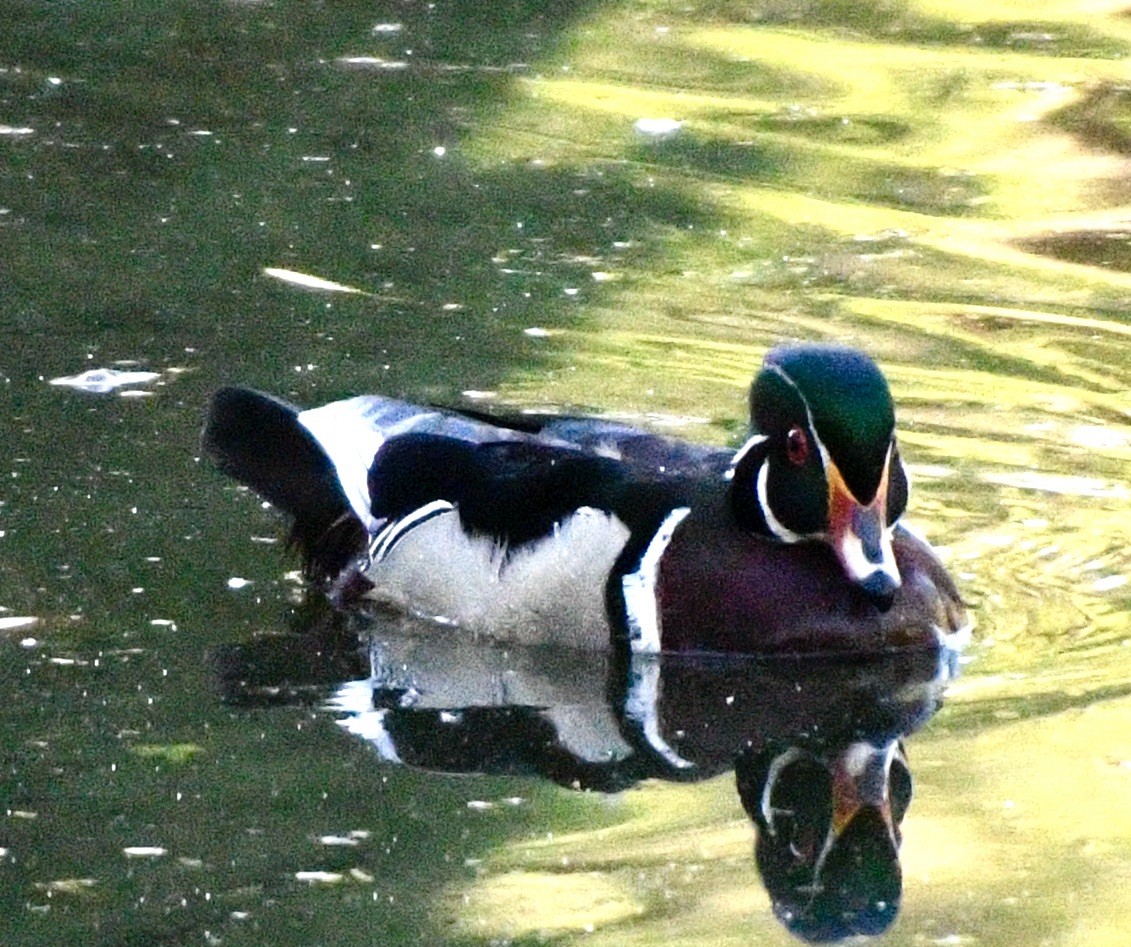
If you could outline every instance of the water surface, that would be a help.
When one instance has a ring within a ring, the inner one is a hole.
[[[978,618],[969,662],[942,709],[907,745],[916,793],[903,827],[903,908],[882,944],[1123,945],[1131,920],[1131,566],[1131,331],[1126,251],[1130,22],[1117,5],[921,3],[277,3],[59,4],[10,1],[0,59],[0,397],[5,399],[0,531],[2,721],[0,919],[6,944],[787,943],[753,867],[753,834],[728,773],[695,784],[649,780],[617,794],[578,793],[538,777],[440,776],[386,764],[313,701],[249,707],[225,702],[207,655],[223,645],[310,629],[317,603],[303,605],[275,514],[199,460],[196,441],[208,392],[237,380],[310,404],[365,390],[429,400],[593,410],[717,444],[742,438],[745,388],[765,348],[787,338],[834,338],[870,350],[891,379],[914,484],[909,518],[944,552]],[[100,368],[157,372],[160,378],[99,396],[47,382]],[[360,290],[312,289],[293,273]]]

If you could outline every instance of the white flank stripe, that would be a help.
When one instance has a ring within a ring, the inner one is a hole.
[[[385,726],[385,719],[389,710],[384,708],[379,710],[370,710],[352,717],[348,717],[337,721],[342,728],[370,742],[383,760],[397,764],[403,763],[397,752],[395,744]]]
[[[630,646],[632,653],[658,653],[661,649],[660,624],[655,592],[659,562],[670,542],[676,528],[690,512],[689,507],[678,507],[669,513],[650,542],[641,559],[637,570],[624,576],[622,582]]]
[[[374,680],[372,678],[343,683],[325,705],[331,710],[345,713],[345,717],[336,721],[343,729],[371,742],[383,759],[395,763],[402,763],[397,753],[395,744],[384,725],[388,709],[373,709]]]
[[[446,500],[438,499],[428,503],[389,525],[374,540],[370,549],[370,558],[373,564],[383,561],[396,543],[415,527],[441,514],[454,510],[454,506]]]

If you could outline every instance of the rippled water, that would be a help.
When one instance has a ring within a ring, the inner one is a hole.
[[[214,658],[225,645],[304,634],[321,619],[288,570],[276,516],[197,458],[197,435],[209,391],[240,381],[310,404],[365,390],[439,401],[593,410],[718,444],[742,437],[745,389],[765,347],[786,338],[836,338],[870,350],[890,377],[914,485],[909,517],[945,554],[977,616],[975,640],[941,711],[907,743],[916,794],[903,825],[903,909],[881,944],[1122,945],[1131,926],[1131,482],[1131,282],[1125,262],[1131,24],[1117,5],[921,3],[406,3],[58,4],[10,1],[0,53],[0,391],[7,419],[0,471],[0,728],[0,940],[18,943],[787,943],[753,865],[754,834],[728,774],[690,784],[651,779],[616,794],[572,792],[538,776],[441,776],[385,763],[306,693],[254,704],[225,701]],[[103,368],[158,375],[99,394],[48,382]],[[324,675],[340,683],[358,670],[348,662]]]

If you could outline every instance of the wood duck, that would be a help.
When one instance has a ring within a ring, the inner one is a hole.
[[[222,468],[292,517],[291,542],[301,550],[308,578],[328,584],[332,601],[344,607],[367,601],[457,625],[498,640],[646,653],[665,651],[764,653],[837,649],[871,651],[912,644],[934,646],[969,629],[966,613],[953,582],[928,545],[897,522],[907,502],[908,483],[895,440],[893,403],[885,379],[873,361],[853,348],[803,343],[769,351],[749,393],[752,436],[736,451],[691,444],[600,419],[539,417],[500,420],[478,413],[419,406],[380,396],[361,396],[305,411],[258,391],[228,386],[214,394],[203,435],[203,448]]]

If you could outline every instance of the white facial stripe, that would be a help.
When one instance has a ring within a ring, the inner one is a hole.
[[[900,455],[897,459],[899,471],[902,475],[903,479],[905,493],[909,502],[911,493],[911,479]],[[892,444],[889,448],[889,464],[892,455],[895,450],[896,439],[893,432]],[[889,473],[889,485],[890,483],[890,471]]]
[[[836,545],[835,550],[846,572],[861,583],[877,573],[883,573],[899,588],[901,581],[892,546],[892,527],[885,525],[881,528],[880,543],[881,562],[871,562],[865,554],[861,538],[851,529],[847,530]],[[768,527],[778,539],[791,543],[810,538],[833,539],[826,534],[813,534],[803,535],[795,533],[778,520],[770,505],[768,494],[768,460],[759,467],[757,482],[757,498]],[[773,365],[766,367],[794,390],[805,409],[808,428],[812,435],[826,476],[835,469],[829,452],[818,434],[808,402],[796,384],[780,366]],[[884,474],[872,505],[886,500],[889,471],[894,449],[894,435],[888,447]]]
[[[622,585],[631,653],[659,653],[661,649],[661,637],[659,616],[656,597],[656,585],[659,563],[673,536],[675,529],[690,512],[689,507],[679,507],[671,511],[664,520],[644,552],[637,570],[622,577]]]
[[[759,470],[757,487],[759,503],[768,526],[780,540],[792,543],[807,538],[819,538],[821,534],[798,534],[788,529],[776,517],[769,503],[767,487],[768,461]],[[797,395],[805,410],[807,427],[817,448],[823,469],[827,475],[831,462],[830,455],[819,435],[807,400],[794,381],[778,366],[768,366],[771,371],[783,380]]]
[[[768,436],[763,434],[757,434],[752,436],[741,446],[732,459],[728,468],[724,475],[727,480],[733,480],[735,470],[738,465],[750,451],[764,443],[768,440]]]
[[[794,390],[805,409],[807,426],[812,435],[817,447],[824,469],[828,469],[830,456],[819,436],[808,402],[804,395],[793,380],[777,365],[768,367],[770,371],[777,375]]]
[[[770,366],[770,370],[777,375],[796,392],[805,409],[808,428],[812,434],[820,456],[823,468],[826,472],[830,469],[831,461],[831,456],[819,435],[807,399],[789,376],[779,366]],[[894,431],[888,449],[888,455],[885,466],[889,463],[894,445]]]
[[[779,521],[774,514],[769,502],[767,487],[769,464],[768,459],[760,465],[756,482],[757,498],[765,520],[769,528],[778,539],[784,542],[793,543],[800,541],[805,537],[790,530]]]

